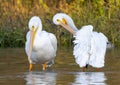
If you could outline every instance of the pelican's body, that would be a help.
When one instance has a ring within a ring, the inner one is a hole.
[[[52,65],[54,63],[54,59],[56,55],[57,47],[57,41],[55,35],[54,35],[51,33],[45,32],[47,31],[42,31],[41,21],[39,17],[34,16],[34,18],[33,16],[29,22],[29,25],[30,31],[27,33],[26,38],[27,39],[25,47],[26,53],[28,56],[29,63],[32,64],[39,63],[44,65],[45,63],[45,68],[43,65],[43,70],[45,70],[46,66],[46,64],[48,64]],[[37,28],[37,29],[35,33],[34,35],[33,33],[33,39],[31,42],[31,27],[33,26]],[[31,44],[32,46],[30,49]],[[37,18],[38,20],[38,21],[36,20]],[[32,69],[31,66],[30,69]],[[35,25],[37,26],[34,26]]]
[[[31,63],[35,64],[35,63],[39,62],[37,63],[43,64],[44,62],[48,62],[54,60],[55,55],[56,57],[56,51],[57,49],[56,46],[57,48],[56,43],[56,39],[54,35],[45,31],[39,31],[38,29],[38,33],[37,31],[36,36],[34,42],[32,51],[30,59],[31,59]],[[26,52],[28,55],[29,47],[29,43],[30,35],[29,31],[27,35],[26,48]]]
[[[69,16],[63,13],[59,13],[57,14],[53,17],[53,21],[55,24],[63,26],[64,28],[74,35],[75,40],[73,41],[74,43],[74,47],[73,54],[75,58],[76,63],[80,65],[79,66],[83,68],[83,72],[84,71],[86,70],[84,68],[87,66],[85,65],[90,65],[96,68],[102,68],[104,65],[104,61],[106,49],[107,44],[108,40],[106,36],[102,33],[95,32],[93,31],[93,27],[92,25],[88,25],[84,26],[79,30],[77,29],[72,20]]]
[[[74,44],[75,44],[73,53],[75,57],[76,63],[79,64],[80,67],[84,67],[88,64],[96,68],[100,68],[104,66],[104,61],[106,49],[107,43],[108,41],[106,36],[102,33],[95,32],[93,31],[93,27],[90,25],[86,25],[88,26],[83,26],[80,30],[76,32],[74,36],[75,38],[74,42],[73,40]]]

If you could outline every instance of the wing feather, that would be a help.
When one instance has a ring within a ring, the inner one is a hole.
[[[74,37],[75,37],[75,40],[73,41],[75,45],[74,48],[73,54],[75,57],[76,63],[79,64],[80,67],[82,67],[86,65],[88,61],[90,49],[91,43],[92,33],[93,27],[90,25],[86,25],[88,26],[84,26],[78,31],[77,31]]]
[[[104,66],[104,62],[106,50],[106,48],[108,40],[107,38],[103,33],[93,32],[93,36],[91,42],[91,53],[90,51],[91,54],[89,63],[91,66],[99,68]]]
[[[53,47],[56,53],[57,49],[57,40],[55,35],[51,33],[49,33],[50,40]]]

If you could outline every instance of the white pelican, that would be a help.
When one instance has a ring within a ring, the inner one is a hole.
[[[54,34],[46,32],[47,31],[42,31],[42,24],[41,19],[37,16],[33,16],[30,20],[28,26],[29,24],[29,31],[26,36],[26,41],[27,39],[25,46],[25,50],[28,57],[29,65],[30,63],[29,69],[31,72],[32,68],[32,64],[38,63],[42,64],[43,68],[44,71],[48,65],[49,63],[50,67],[54,62],[54,59],[56,55],[57,47],[57,40]]]
[[[83,26],[79,31],[74,24],[74,23],[71,18],[71,17],[66,14],[62,13],[57,13],[53,18],[53,22],[57,25],[61,25],[63,27],[67,30],[74,35],[75,40],[73,41],[75,46],[74,47],[73,55],[74,55],[76,63],[79,64],[80,67],[82,67],[82,70],[85,71],[87,66],[90,65],[93,67],[97,68],[95,69],[99,69],[103,67],[104,67],[104,60],[106,51],[106,47],[108,40],[106,36],[102,33],[95,32],[93,31],[93,27],[94,26],[90,25]]]

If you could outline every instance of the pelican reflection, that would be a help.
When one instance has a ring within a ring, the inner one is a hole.
[[[26,83],[26,85],[56,85],[56,73],[44,72],[30,72],[26,74],[26,79],[25,77]]]
[[[104,72],[79,72],[81,73],[77,73],[75,76],[75,83],[74,81],[73,85],[108,85],[104,82],[107,80],[105,76]]]

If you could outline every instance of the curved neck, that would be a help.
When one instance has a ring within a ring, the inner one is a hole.
[[[65,16],[66,21],[67,19],[67,23],[71,28],[71,30],[72,28],[75,32],[79,30],[77,28],[74,23],[74,22],[71,18],[70,16],[66,15]]]
[[[70,25],[68,22],[68,24],[71,28],[72,29],[76,32],[77,30],[78,32],[78,30],[74,23],[72,22]]]

